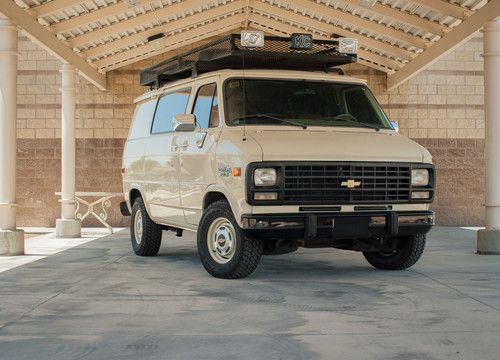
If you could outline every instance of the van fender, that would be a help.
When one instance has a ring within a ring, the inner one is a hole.
[[[135,182],[131,182],[133,183],[124,184],[124,195],[125,201],[130,212],[132,211],[132,207],[133,205],[131,202],[130,198],[130,194],[133,190],[137,190],[140,194],[143,199],[146,210],[148,214],[151,214],[149,204],[144,197],[145,197],[143,186],[140,185],[142,184]]]
[[[242,213],[251,213],[251,205],[248,204],[245,199],[236,199],[232,191],[225,186],[220,184],[212,184],[207,187],[204,192],[203,199],[203,203],[204,205],[207,194],[212,192],[216,192],[220,193],[224,195],[228,201],[236,221],[242,227],[241,218]]]

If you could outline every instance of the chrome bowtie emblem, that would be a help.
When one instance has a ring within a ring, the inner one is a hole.
[[[342,182],[341,185],[341,186],[349,188],[353,188],[357,187],[361,185],[361,181],[357,181],[353,179],[349,179],[347,180]]]

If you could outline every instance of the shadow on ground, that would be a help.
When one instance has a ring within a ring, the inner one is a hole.
[[[360,254],[330,249],[301,250],[289,255],[264,257],[258,269],[251,277],[241,280],[221,280],[210,277],[201,266],[196,252],[194,236],[190,234],[181,239],[165,234],[159,257],[141,258],[132,254],[127,231],[103,238],[0,274],[0,359],[288,359],[382,359],[386,360],[443,359],[498,359],[500,331],[500,257],[474,255],[475,232],[453,228],[437,228],[431,233],[424,257],[412,270],[397,272],[372,270]]]

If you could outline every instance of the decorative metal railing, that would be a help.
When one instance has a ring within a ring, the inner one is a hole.
[[[75,213],[75,218],[83,222],[86,219],[91,216],[98,220],[103,225],[113,233],[113,227],[107,222],[108,216],[107,208],[111,208],[111,198],[123,196],[123,193],[103,192],[76,192],[75,195],[76,208]],[[92,201],[88,200],[84,200],[84,198],[98,198]],[[55,195],[61,196],[62,193],[59,192]]]

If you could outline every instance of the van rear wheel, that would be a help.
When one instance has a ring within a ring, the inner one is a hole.
[[[161,226],[152,221],[147,212],[143,201],[140,197],[135,200],[132,208],[131,219],[131,237],[132,247],[136,255],[143,256],[155,256],[160,249],[162,237],[162,230]]]
[[[389,251],[367,252],[363,252],[364,256],[369,263],[376,268],[387,270],[401,270],[406,269],[414,265],[419,260],[424,250],[426,241],[426,237],[423,233],[418,235],[410,236],[402,236],[397,238],[398,244],[395,250]]]
[[[202,263],[208,273],[217,278],[234,279],[243,278],[251,274],[256,268],[262,255],[263,249],[261,240],[247,237],[235,220],[230,207],[227,201],[216,201],[209,206],[205,211],[200,222],[197,235],[197,244],[199,256]]]

